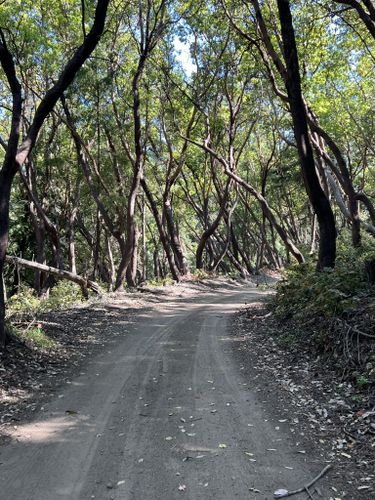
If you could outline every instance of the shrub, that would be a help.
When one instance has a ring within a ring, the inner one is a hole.
[[[17,294],[10,297],[7,303],[7,318],[10,318],[16,315],[25,315],[35,314],[40,308],[41,302],[39,298],[35,295],[34,291],[30,288],[25,286],[21,286],[18,290]]]
[[[41,307],[43,311],[63,309],[83,301],[83,298],[81,288],[75,283],[69,281],[61,280],[51,289],[48,299],[42,302]]]
[[[11,297],[9,299],[7,303],[7,319],[10,320],[16,316],[32,316],[39,312],[44,312],[52,310],[64,309],[72,305],[84,301],[80,287],[76,284],[68,281],[62,280],[57,283],[51,290],[49,296],[45,299],[37,297],[33,289],[25,286],[20,287],[17,293]]]
[[[191,273],[191,277],[192,281],[196,281],[206,279],[210,277],[210,275],[208,271],[201,269],[196,269]]]
[[[277,285],[277,292],[274,302],[275,313],[281,319],[292,317],[299,319],[317,316],[328,318],[335,316],[339,316],[356,309],[361,300],[362,295],[370,292],[371,288],[366,279],[364,265],[365,260],[375,258],[375,252],[373,240],[365,236],[361,247],[357,249],[353,248],[348,240],[347,234],[338,239],[338,248],[336,265],[335,269],[327,269],[321,272],[316,272],[315,263],[311,261],[299,266],[294,266],[286,271],[284,277]]]
[[[156,287],[172,285],[175,283],[173,279],[170,277],[165,277],[167,278],[152,279],[147,281],[147,286],[152,287]]]

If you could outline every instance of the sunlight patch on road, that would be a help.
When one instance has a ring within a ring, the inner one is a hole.
[[[30,443],[35,444],[65,442],[70,440],[72,431],[75,431],[75,439],[76,435],[77,427],[82,426],[82,432],[89,430],[94,432],[94,426],[89,424],[86,421],[90,418],[85,416],[75,417],[65,417],[57,417],[44,421],[22,425],[18,426],[13,435],[13,438],[22,443]]]

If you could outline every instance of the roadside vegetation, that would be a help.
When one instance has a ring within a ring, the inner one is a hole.
[[[284,272],[283,277],[276,286],[276,293],[270,306],[280,326],[280,341],[289,349],[292,345],[309,346],[313,354],[325,357],[344,379],[353,381],[358,387],[366,390],[375,388],[375,286],[366,270],[367,264],[375,258],[375,252],[372,240],[365,237],[360,248],[352,248],[346,233],[344,237],[339,238],[338,253],[335,268],[316,273],[314,263],[309,262],[301,266],[294,266]]]
[[[50,349],[56,345],[55,341],[51,340],[45,332],[39,319],[43,314],[63,310],[81,303],[85,300],[79,286],[71,282],[59,281],[51,290],[48,297],[38,297],[33,289],[27,286],[21,286],[16,294],[12,295],[8,302],[6,320],[8,335],[15,341],[21,342],[30,347],[43,350]]]

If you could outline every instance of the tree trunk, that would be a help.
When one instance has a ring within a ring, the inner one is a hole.
[[[372,260],[366,260],[365,263],[365,270],[367,278],[368,283],[371,285],[375,285],[375,259],[370,259]]]
[[[14,263],[20,266],[35,270],[39,270],[55,276],[60,279],[66,279],[73,282],[77,284],[81,287],[84,297],[87,297],[87,289],[91,289],[95,294],[101,295],[102,293],[100,286],[96,283],[81,276],[70,272],[35,262],[27,260],[12,256],[6,256],[6,261]]]
[[[330,176],[329,183],[332,189],[332,183],[336,183],[329,169],[331,168],[339,182],[348,199],[348,211],[346,208],[345,203],[342,199],[344,209],[340,208],[346,216],[351,225],[352,241],[354,247],[360,246],[361,240],[360,227],[359,206],[356,192],[353,186],[352,180],[344,158],[339,148],[329,134],[320,127],[312,112],[309,120],[310,128],[315,129],[312,135],[312,140],[318,155],[318,164],[325,162],[329,168],[323,169],[326,177]],[[332,162],[325,151],[323,139],[327,143],[337,162],[338,168]],[[334,194],[337,200],[336,194],[339,190],[338,187],[334,190]],[[328,196],[325,190],[326,197]]]
[[[374,206],[368,196],[364,193],[357,193],[356,195],[356,199],[364,204],[367,209],[370,216],[371,222],[374,227],[375,225],[375,210]]]
[[[126,271],[128,264],[128,259],[127,254],[128,250],[126,245],[124,241],[119,241],[120,250],[121,254],[121,258],[120,263],[117,269],[115,284],[115,288],[113,289],[116,291],[120,291],[123,287],[126,275]]]
[[[142,282],[146,282],[147,278],[147,250],[146,229],[146,207],[145,198],[143,195],[142,208],[142,278]]]
[[[217,216],[213,222],[203,233],[198,244],[196,252],[196,269],[203,269],[203,254],[206,244],[209,239],[214,233],[218,227],[223,216],[225,212],[228,199],[229,192],[232,181],[228,178],[226,185],[223,197],[222,198],[220,207]]]
[[[154,274],[155,279],[158,280],[159,280],[160,276],[158,262],[158,251],[155,249],[153,253]]]
[[[115,282],[116,273],[115,268],[112,250],[111,245],[110,237],[111,236],[106,233],[106,243],[108,258],[110,266],[110,270],[109,281],[108,290],[111,291],[113,290],[113,286]]]
[[[309,254],[313,256],[316,250],[316,214],[314,213],[312,214],[311,231],[310,251]]]
[[[173,213],[170,200],[166,199],[164,202],[164,212],[171,243],[172,249],[175,256],[176,263],[180,274],[185,276],[188,272],[187,262],[181,243],[173,218]]]
[[[4,260],[0,260],[0,352],[4,347],[6,342],[5,319],[5,303],[6,299],[5,294],[5,286],[3,273],[4,269]]]
[[[93,269],[92,276],[95,281],[97,274],[99,266],[100,247],[101,233],[101,228],[100,213],[98,209],[96,213],[95,236],[93,250]]]
[[[76,262],[75,243],[75,239],[74,222],[77,210],[75,208],[71,213],[69,219],[67,235],[68,241],[69,268],[70,272],[77,275]]]
[[[292,18],[290,9],[289,0],[278,0],[278,5],[284,51],[284,56],[287,70],[286,79],[286,84],[292,117],[294,130],[305,186],[311,203],[317,216],[320,231],[319,256],[317,267],[320,270],[334,267],[336,255],[336,230],[334,216],[329,201],[320,184],[316,170],[312,147],[308,133],[308,125],[306,111],[302,95],[298,57]]]
[[[85,37],[83,42],[76,50],[61,72],[56,82],[48,90],[39,103],[25,139],[19,148],[20,129],[22,110],[22,95],[21,86],[18,80],[14,60],[8,48],[4,36],[0,42],[0,62],[12,93],[12,120],[10,134],[7,142],[4,162],[0,174],[0,272],[3,273],[6,253],[8,244],[9,222],[9,205],[11,186],[15,175],[19,169],[26,161],[36,143],[40,131],[47,117],[65,91],[73,81],[77,73],[87,59],[92,53],[99,41],[103,32],[109,0],[98,0],[95,12],[94,22],[90,31]],[[0,350],[5,344],[5,307],[4,294],[3,290],[0,294]]]
[[[8,245],[9,233],[9,207],[11,186],[14,175],[6,175],[3,170],[0,173],[0,282],[0,351],[5,345],[6,338],[5,327],[5,304],[4,281],[3,275],[6,253]]]
[[[232,226],[231,233],[231,242],[233,250],[233,254],[238,261],[240,256],[242,260],[246,267],[246,269],[249,274],[253,274],[254,272],[253,266],[251,264],[247,256],[241,247],[234,232],[234,230]]]
[[[237,188],[236,198],[233,203],[231,207],[229,208],[226,220],[227,227],[226,236],[224,247],[222,252],[219,256],[213,267],[213,271],[215,272],[229,250],[231,240],[232,226],[232,217],[238,203],[239,199],[239,194],[238,192],[239,188]]]
[[[132,288],[136,287],[138,262],[138,251],[139,235],[139,231],[135,225],[134,243],[131,261],[127,268],[126,273],[126,277],[127,285]]]
[[[37,214],[32,210],[31,203],[30,206],[31,218],[33,223],[36,245],[36,261],[44,265],[46,259],[45,252],[45,229],[44,222],[38,219]],[[40,295],[45,283],[45,274],[39,270],[36,270],[34,276],[34,288],[37,294]]]
[[[148,187],[145,179],[141,179],[141,184],[144,192],[147,198],[157,226],[159,233],[161,242],[166,255],[171,273],[174,280],[177,281],[180,279],[178,270],[175,264],[170,246],[167,235],[163,226],[161,218],[158,211],[156,203],[152,194]]]

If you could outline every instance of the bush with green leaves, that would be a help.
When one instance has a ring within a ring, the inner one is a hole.
[[[152,287],[158,287],[172,285],[175,283],[173,279],[169,277],[165,277],[167,278],[152,279],[147,281],[147,286]]]
[[[206,279],[210,277],[210,275],[208,271],[201,269],[196,269],[191,273],[191,277],[192,281],[194,281]]]
[[[12,295],[9,299],[7,303],[7,319],[11,319],[14,315],[24,315],[22,314],[32,315],[39,311],[41,305],[41,301],[35,294],[34,290],[29,287],[25,286],[20,286],[18,290],[17,294]]]
[[[77,284],[67,281],[59,281],[50,291],[48,298],[41,298],[36,296],[35,292],[32,288],[25,286],[20,287],[17,293],[9,298],[7,305],[7,320],[11,321],[13,317],[26,316],[33,316],[39,312],[43,312],[67,308],[73,305],[83,301],[83,297],[81,289]]]
[[[64,309],[83,301],[83,297],[81,289],[78,285],[69,281],[62,280],[57,283],[51,290],[48,299],[42,302],[42,310],[53,310]]]
[[[315,263],[311,260],[302,265],[290,267],[285,273],[284,278],[277,284],[277,293],[274,300],[274,307],[276,315],[282,320],[291,317],[302,319],[316,316],[329,318],[335,316],[340,316],[357,308],[363,295],[373,291],[366,278],[364,261],[375,258],[375,251],[373,239],[364,235],[361,248],[353,248],[346,234],[338,238],[338,248],[336,265],[335,269],[326,269],[320,272],[316,271]]]

